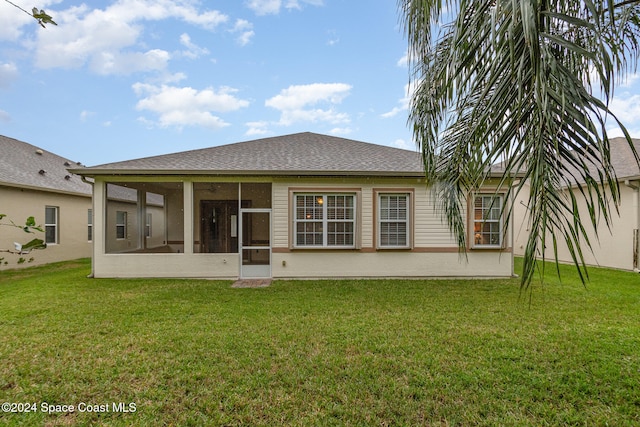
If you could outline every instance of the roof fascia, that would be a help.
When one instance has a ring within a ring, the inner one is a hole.
[[[114,169],[96,169],[86,168],[84,169],[69,169],[69,172],[79,175],[91,177],[100,176],[118,175],[137,176],[156,176],[179,175],[183,176],[187,175],[230,176],[280,176],[285,177],[300,176],[343,177],[378,177],[380,176],[404,178],[402,177],[419,178],[424,178],[424,173],[408,171],[389,172],[385,171],[374,172],[368,171],[315,171],[303,170],[281,171],[248,171],[226,170],[182,170],[170,169],[146,170]]]
[[[0,181],[0,186],[9,187],[19,189],[23,189],[35,191],[47,192],[66,195],[86,197],[91,199],[92,195],[90,191],[90,193],[84,193],[61,190],[47,187],[42,187],[19,184]]]

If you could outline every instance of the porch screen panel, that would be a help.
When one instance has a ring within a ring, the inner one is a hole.
[[[177,253],[184,252],[183,187],[182,182],[110,182],[106,184],[106,206],[103,214],[104,218],[105,253]],[[90,238],[93,233],[93,225],[90,221],[89,228]],[[88,220],[92,221],[90,213]]]

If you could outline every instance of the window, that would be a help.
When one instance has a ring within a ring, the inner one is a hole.
[[[127,234],[127,211],[116,211],[116,239],[125,239]]]
[[[59,213],[59,208],[57,207],[45,206],[45,243],[50,244],[57,244],[59,237],[58,229]]]
[[[295,194],[295,236],[294,247],[322,247],[355,248],[355,195],[335,194]]]
[[[410,245],[409,198],[409,194],[403,193],[395,194],[379,194],[378,199],[378,234],[377,239],[379,248],[408,248]]]
[[[474,207],[473,230],[474,230],[473,243],[473,247],[485,247],[494,248],[502,246],[502,239],[503,235],[501,214],[502,212],[502,201],[503,197],[500,195],[476,195],[474,199]]]
[[[147,213],[146,215],[145,232],[145,236],[146,238],[150,238],[152,235],[152,226],[151,228],[152,220],[152,215],[151,213]]]
[[[87,231],[88,241],[92,241],[93,231],[93,218],[92,209],[88,209],[88,213],[87,222],[88,226]]]

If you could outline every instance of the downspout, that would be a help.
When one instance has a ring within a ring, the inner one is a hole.
[[[640,272],[639,257],[640,221],[640,187],[636,184],[632,184],[631,180],[625,180],[624,185],[634,190],[634,195],[635,200],[634,200],[637,212],[636,215],[636,222],[635,227],[633,231],[633,272]]]
[[[81,175],[81,181],[90,185],[92,189],[91,194],[92,192],[92,214],[95,215],[95,208],[93,200],[94,198],[94,192],[93,190],[94,182],[87,180],[87,178],[83,175]],[[93,258],[94,248],[92,248],[92,252],[91,273],[86,277],[89,278],[93,278],[94,276],[94,265]],[[93,240],[96,240],[94,239],[96,238],[92,239],[92,246],[94,245]],[[93,231],[95,237],[95,227]],[[94,222],[92,218],[92,225],[93,223]]]

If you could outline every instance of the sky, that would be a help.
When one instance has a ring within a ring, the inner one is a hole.
[[[231,0],[209,1],[183,0],[93,0],[89,2],[57,0],[11,0],[17,5],[29,11],[34,5],[50,14],[58,25],[41,28],[33,18],[4,0],[0,0],[0,134],[38,146],[88,166],[306,131],[343,137],[382,145],[416,150],[407,121],[409,71],[406,60],[407,43],[399,19],[396,0]],[[617,89],[611,107],[634,137],[640,137],[640,78],[635,74]],[[613,126],[611,136],[621,135]]]

